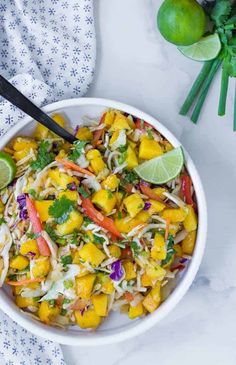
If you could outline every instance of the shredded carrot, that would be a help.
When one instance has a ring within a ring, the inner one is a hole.
[[[128,291],[124,293],[124,295],[125,299],[129,302],[132,302],[134,300],[134,296],[129,292]]]
[[[13,286],[18,286],[25,285],[35,282],[41,282],[45,279],[41,278],[34,278],[30,279],[27,279],[19,281],[6,281],[7,284]]]
[[[102,144],[104,142],[101,140],[99,140],[96,145],[97,145],[97,146]]]
[[[169,231],[170,224],[170,220],[168,217],[166,220],[166,224],[165,237],[164,237],[166,241],[168,239]]]
[[[94,174],[90,172],[90,171],[80,167],[80,166],[76,164],[71,161],[61,159],[57,157],[55,158],[58,163],[62,164],[65,168],[74,170],[79,172],[90,176],[94,176]]]

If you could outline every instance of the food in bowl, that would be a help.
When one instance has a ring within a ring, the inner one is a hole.
[[[142,317],[157,310],[173,288],[177,276],[187,265],[193,253],[197,230],[197,206],[191,179],[185,167],[182,149],[173,147],[159,132],[146,122],[117,110],[107,109],[98,121],[84,117],[84,124],[75,129],[77,140],[73,147],[41,125],[37,125],[34,135],[30,138],[25,136],[14,138],[0,155],[0,163],[7,177],[7,168],[10,173],[6,180],[8,185],[0,190],[0,210],[1,214],[0,237],[0,285],[6,284],[11,287],[17,306],[37,319],[47,324],[62,326],[77,325],[83,329],[97,328],[112,310],[120,310],[128,315],[130,319]],[[64,127],[65,119],[56,113],[54,120]]]

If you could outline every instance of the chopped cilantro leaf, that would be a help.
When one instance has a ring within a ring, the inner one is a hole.
[[[72,263],[72,256],[70,255],[66,255],[68,256],[62,256],[61,258],[61,262],[65,268],[66,265],[67,267],[67,265]]]
[[[122,219],[122,214],[119,210],[118,215],[118,219]]]
[[[64,195],[61,198],[54,201],[53,205],[49,207],[48,211],[50,216],[54,217],[56,222],[59,224],[61,224],[65,222],[69,219],[69,215],[71,212],[75,207],[75,202],[70,200]]]
[[[139,244],[135,241],[132,241],[130,245],[133,255],[134,256],[138,256],[138,255],[142,250],[142,249]]]
[[[62,308],[60,314],[61,316],[65,316],[67,314],[67,310]]]
[[[83,196],[81,197],[88,198],[90,194],[81,186],[77,188],[77,191]]]
[[[52,299],[48,301],[49,305],[54,306],[56,302],[55,299]]]
[[[127,151],[127,146],[125,145],[118,147],[119,152],[123,153]]]
[[[103,244],[105,240],[103,237],[98,236],[94,234],[93,235],[93,242],[96,244]]]
[[[55,231],[50,224],[46,223],[44,228],[45,230],[53,241],[57,241],[58,237],[56,233],[55,232]]]
[[[52,144],[48,141],[42,141],[39,146],[37,158],[35,161],[31,162],[31,167],[34,171],[43,169],[54,160],[55,156],[55,154],[51,152],[50,151]]]
[[[154,139],[153,135],[152,128],[147,128],[147,130],[148,138],[153,140]]]
[[[124,174],[123,180],[121,180],[123,185],[126,185],[130,183],[135,184],[139,182],[139,179],[137,175],[134,171],[125,171],[125,176]]]
[[[76,161],[81,155],[83,151],[85,146],[88,142],[87,141],[83,141],[79,140],[75,142],[74,142],[73,146],[73,150],[72,151],[68,156],[69,159],[75,162],[76,162]]]
[[[64,304],[68,304],[72,301],[70,299],[64,298],[63,303]]]
[[[36,238],[40,237],[41,234],[39,233],[26,233],[26,236],[31,239],[38,239]]]
[[[172,257],[175,253],[176,252],[174,248],[173,249],[174,243],[174,237],[171,235],[168,236],[167,245],[167,255],[165,259],[163,261],[162,259],[161,265],[163,266],[167,264],[171,259]]]
[[[93,222],[90,218],[86,217],[84,217],[84,219],[83,223],[86,228],[89,224],[93,224]]]
[[[9,276],[8,274],[8,279],[11,281],[17,281],[17,275],[15,274],[10,274]]]

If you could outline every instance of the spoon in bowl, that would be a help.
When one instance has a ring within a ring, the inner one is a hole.
[[[0,95],[11,103],[17,107],[22,111],[34,119],[65,140],[72,144],[78,139],[59,125],[49,116],[26,97],[8,81],[4,77],[0,75]]]

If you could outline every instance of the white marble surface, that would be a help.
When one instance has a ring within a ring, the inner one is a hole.
[[[180,105],[201,65],[185,58],[174,47],[163,40],[157,32],[155,20],[157,10],[162,0],[95,0],[97,24],[98,52],[96,76],[88,95],[115,99],[133,105],[158,118],[180,139],[192,156],[199,170],[206,192],[209,214],[209,231],[205,256],[195,282],[185,297],[168,317],[148,332],[127,342],[109,346],[93,348],[71,347],[63,347],[68,365],[140,365],[145,363],[151,365],[157,364],[168,365],[178,364],[236,365],[236,243],[236,226],[235,222],[236,200],[235,192],[236,182],[236,134],[232,132],[233,100],[233,81],[230,89],[227,118],[216,117],[219,88],[219,75],[208,97],[201,119],[196,127],[187,118],[177,115]]]

